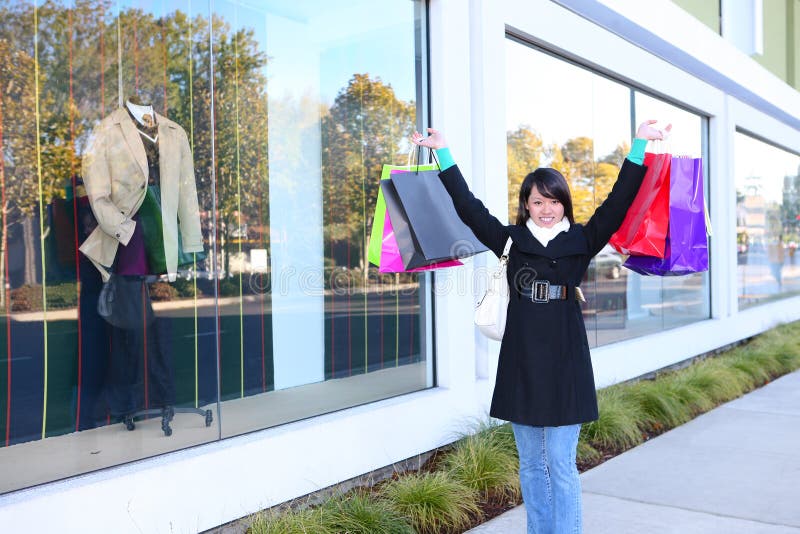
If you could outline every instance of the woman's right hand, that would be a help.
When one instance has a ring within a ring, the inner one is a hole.
[[[416,130],[412,135],[411,142],[418,146],[423,146],[432,149],[438,149],[445,148],[447,144],[443,134],[437,130],[428,127],[427,131],[430,135],[426,138]]]

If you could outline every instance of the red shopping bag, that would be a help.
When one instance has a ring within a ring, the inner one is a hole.
[[[670,177],[670,198],[669,231],[666,241],[665,257],[631,256],[625,261],[624,266],[642,275],[677,276],[706,271],[709,267],[708,246],[708,236],[711,230],[707,218],[704,199],[702,159],[689,157],[674,157],[671,162]]]
[[[623,254],[637,256],[649,256],[661,258],[665,257],[666,240],[669,224],[669,202],[671,154],[663,154],[645,153],[644,163],[647,170],[640,189],[619,229],[612,236],[609,242],[617,251]]]

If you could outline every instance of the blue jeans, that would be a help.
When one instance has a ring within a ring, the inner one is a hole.
[[[526,425],[512,424],[514,434],[520,460],[520,482],[527,513],[527,534],[580,534],[582,530],[581,487],[576,462],[576,451],[581,424],[556,427],[535,427]]]

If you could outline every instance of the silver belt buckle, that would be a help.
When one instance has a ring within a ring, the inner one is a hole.
[[[550,299],[549,292],[550,294],[550,285],[549,281],[545,280],[536,280],[533,282],[532,289],[531,298],[533,302],[540,303],[548,303]]]

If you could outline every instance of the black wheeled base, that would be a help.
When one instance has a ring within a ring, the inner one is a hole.
[[[125,415],[122,421],[128,431],[133,431],[135,428],[135,419],[148,416],[161,416],[161,427],[165,436],[172,436],[172,429],[169,423],[173,420],[175,413],[192,413],[200,415],[205,418],[205,426],[209,427],[213,421],[213,412],[209,409],[204,410],[197,408],[183,408],[171,406],[166,406],[162,408],[142,410]]]

